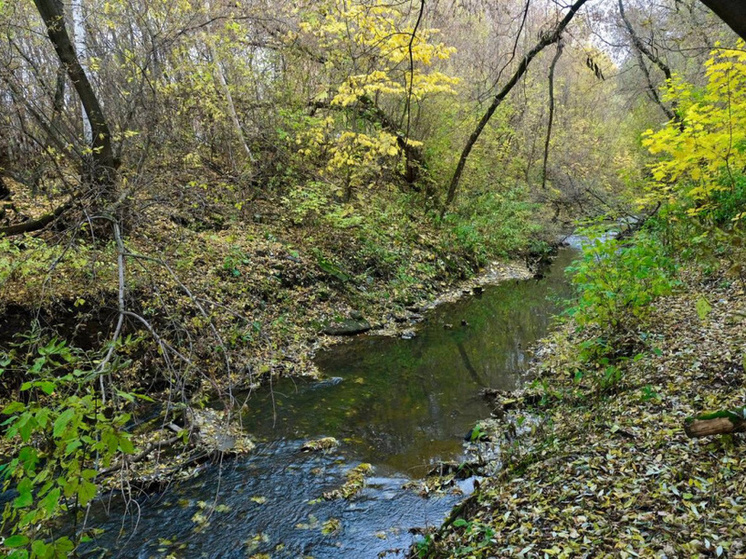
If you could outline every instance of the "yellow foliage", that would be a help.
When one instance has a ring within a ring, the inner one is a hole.
[[[419,27],[415,33],[411,15],[382,0],[358,0],[352,3],[334,1],[317,5],[315,9],[302,13],[298,32],[311,36],[318,46],[325,49],[325,65],[332,76],[335,71],[339,77],[335,85],[333,77],[327,89],[316,94],[316,101],[329,100],[332,106],[347,107],[364,100],[368,103],[385,99],[402,104],[411,95],[411,102],[420,101],[426,96],[439,93],[452,94],[459,79],[431,69],[437,61],[447,60],[456,49],[431,41],[439,30]],[[394,163],[401,153],[400,140],[391,132],[378,129],[363,131],[338,130],[339,123],[330,117],[319,121],[315,127],[298,134],[295,142],[302,146],[297,153],[307,157],[325,157],[324,173],[328,178],[339,177],[350,187],[374,184],[387,162]],[[409,141],[412,146],[419,142]]]
[[[735,179],[746,169],[746,53],[742,40],[735,49],[716,48],[706,65],[707,85],[699,90],[677,78],[672,79],[664,99],[676,103],[681,122],[672,121],[656,132],[649,130],[643,134],[643,144],[651,153],[662,157],[650,168],[654,181],[651,186],[651,198],[667,199],[673,191],[691,200],[695,206],[691,213],[698,213],[711,209],[711,196],[718,191],[735,189]]]

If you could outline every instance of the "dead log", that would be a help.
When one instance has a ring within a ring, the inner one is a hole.
[[[695,438],[721,434],[728,434],[746,431],[746,408],[729,411],[719,411],[714,413],[701,415],[694,417],[687,418],[684,424],[684,428],[688,437]]]

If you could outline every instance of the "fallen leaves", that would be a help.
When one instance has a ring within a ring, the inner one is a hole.
[[[578,343],[577,334],[568,326],[548,341],[535,371],[547,388],[534,388],[511,400],[511,409],[522,402],[539,401],[530,395],[552,392],[541,429],[518,440],[523,448],[510,457],[504,470],[486,481],[465,510],[464,522],[479,522],[494,532],[494,543],[484,549],[475,547],[472,533],[452,525],[443,531],[444,540],[437,545],[437,556],[470,557],[743,557],[746,510],[746,458],[733,437],[704,440],[688,440],[681,426],[684,418],[704,410],[737,408],[746,398],[743,363],[746,338],[740,321],[732,320],[746,308],[743,290],[728,281],[702,283],[700,277],[690,272],[686,278],[686,291],[658,300],[649,330],[659,351],[624,364],[621,390],[596,399],[574,376],[573,347]]]

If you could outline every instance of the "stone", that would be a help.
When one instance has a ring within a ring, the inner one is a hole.
[[[347,336],[367,332],[372,328],[370,323],[364,319],[358,319],[351,318],[331,323],[324,327],[323,332],[325,334],[335,336]]]

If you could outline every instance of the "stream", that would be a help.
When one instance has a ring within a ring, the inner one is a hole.
[[[563,271],[577,254],[577,247],[562,248],[542,280],[509,281],[428,311],[412,339],[362,335],[320,353],[315,360],[327,380],[317,381],[284,380],[252,394],[243,425],[257,440],[257,450],[249,456],[210,466],[197,478],[171,486],[166,492],[124,505],[116,500],[93,508],[88,524],[103,529],[94,544],[118,557],[157,558],[246,558],[251,556],[281,558],[356,558],[403,557],[421,528],[439,525],[453,506],[472,490],[473,480],[460,481],[459,491],[425,498],[403,485],[424,476],[440,461],[459,460],[464,456],[464,436],[479,419],[489,417],[491,408],[479,395],[480,388],[514,389],[520,386],[530,358],[526,350],[546,333],[561,301],[571,290]],[[341,487],[349,470],[364,461],[375,467],[362,492],[350,499],[323,500],[322,493]],[[328,453],[300,451],[305,440],[325,436],[336,437],[342,444]]]

